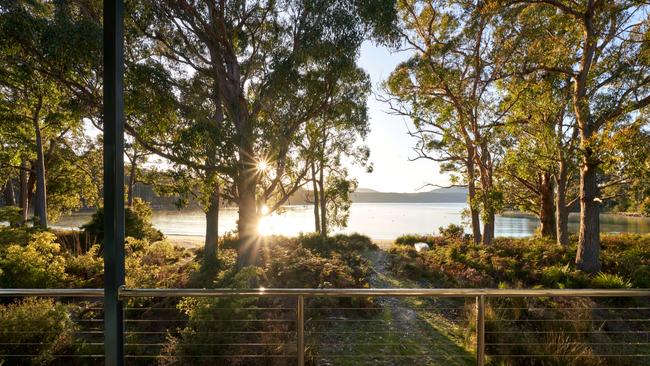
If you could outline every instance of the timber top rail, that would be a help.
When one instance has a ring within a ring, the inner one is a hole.
[[[510,289],[476,288],[375,288],[364,289],[354,288],[345,289],[283,288],[266,288],[244,289],[223,288],[209,289],[187,288],[132,288],[120,287],[119,294],[121,299],[143,297],[223,297],[240,296],[263,297],[295,296],[316,297],[376,297],[387,296],[392,297],[399,296],[403,297],[420,296],[445,297],[475,297],[479,296],[490,297],[592,297],[650,297],[650,289]],[[4,297],[37,296],[76,297],[103,297],[105,293],[104,289],[98,288],[74,289],[16,289],[0,288],[0,296]]]

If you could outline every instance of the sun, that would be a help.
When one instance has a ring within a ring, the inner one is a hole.
[[[266,161],[262,160],[257,163],[256,167],[259,172],[265,172],[268,170],[269,166],[269,165]]]
[[[260,211],[261,215],[265,216],[269,214],[269,207],[266,205],[262,205],[260,209]]]
[[[265,236],[272,235],[275,231],[274,223],[272,218],[268,216],[264,216],[262,217],[261,217],[258,223],[257,230],[259,235]]]

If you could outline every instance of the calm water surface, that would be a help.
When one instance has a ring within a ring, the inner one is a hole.
[[[463,203],[354,203],[351,209],[348,227],[340,232],[356,232],[365,234],[376,239],[393,239],[405,233],[436,233],[439,227],[462,223],[463,219],[461,214],[467,205]],[[265,218],[259,227],[263,233],[272,234],[295,235],[301,232],[314,231],[313,206],[287,206],[281,214],[275,214]],[[201,211],[156,211],[153,218],[153,224],[166,235],[204,235],[205,216]],[[508,215],[496,217],[496,236],[522,237],[532,235],[539,224],[536,218],[525,215]],[[601,219],[601,231],[606,232],[621,232],[644,233],[650,232],[650,218],[641,218],[602,214]],[[236,229],[237,209],[222,209],[220,216],[220,233]],[[90,213],[78,213],[63,218],[55,226],[66,228],[76,228],[90,219]],[[572,213],[569,227],[571,231],[577,230],[578,216]]]

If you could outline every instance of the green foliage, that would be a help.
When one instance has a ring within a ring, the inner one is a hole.
[[[307,234],[301,234],[297,240],[303,247],[325,256],[329,256],[333,252],[337,252],[341,253],[346,252],[361,252],[367,250],[378,249],[371,239],[366,236],[359,234],[336,234],[338,235],[324,237],[316,233],[311,233]]]
[[[55,242],[56,238],[54,234],[47,232],[40,232],[32,235],[27,245],[23,246],[14,244],[9,246],[0,252],[0,286],[4,287],[27,288],[42,288],[59,287],[64,283],[67,277],[65,270],[65,260],[59,244]]]
[[[192,261],[190,252],[184,249],[174,246],[168,241],[164,240],[151,243],[146,240],[141,240],[133,238],[127,238],[126,243],[126,256],[125,260],[126,280],[125,280],[127,287],[142,288],[173,287],[177,288],[186,286],[191,274],[199,268],[198,262]]]
[[[227,233],[219,237],[219,247],[223,249],[237,249],[239,245],[239,238],[237,234],[235,233]]]
[[[15,168],[23,163],[31,167],[36,175],[47,180],[47,215],[54,219],[62,214],[81,207],[83,201],[90,203],[96,202],[99,191],[95,176],[87,169],[91,164],[101,162],[96,159],[84,159],[86,148],[82,119],[95,117],[92,110],[100,104],[94,105],[95,100],[101,98],[96,88],[101,56],[101,27],[79,13],[84,13],[80,5],[64,2],[49,3],[40,1],[12,1],[3,3],[3,11],[0,17],[0,68],[4,71],[0,77],[0,118],[8,128],[0,128],[0,138],[8,153],[0,152],[0,160],[13,166],[9,173],[12,178],[17,177],[21,168]],[[44,157],[44,172],[35,163],[39,155]]]
[[[640,205],[639,208],[639,212],[643,215],[647,217],[650,217],[650,197],[646,197]]]
[[[103,279],[104,263],[103,258],[101,255],[99,245],[94,245],[85,254],[69,255],[66,260],[65,269],[69,282],[70,286],[81,288],[102,288],[104,285]]]
[[[601,248],[602,271],[606,273],[617,274],[627,279],[630,279],[635,286],[643,287],[639,284],[646,283],[648,276],[644,274],[644,268],[650,267],[650,235],[628,234],[618,234],[614,235],[602,235]]]
[[[650,288],[650,265],[641,265],[632,272],[631,275],[633,287],[638,288]]]
[[[263,245],[269,252],[262,256],[261,267],[250,266],[239,269],[234,266],[235,251],[231,249],[222,250],[218,266],[209,270],[201,267],[198,279],[201,285],[207,287],[234,288],[282,287],[313,288],[361,288],[368,287],[367,279],[369,272],[367,265],[356,253],[374,246],[365,235],[336,235],[323,243],[318,235],[306,235],[295,239],[276,236],[265,237]],[[172,364],[181,360],[183,356],[207,355],[207,344],[227,344],[209,350],[209,354],[220,356],[246,353],[246,342],[269,344],[288,342],[293,325],[286,320],[286,312],[280,309],[295,306],[294,299],[256,298],[224,298],[184,298],[177,307],[188,319],[187,325],[178,336],[170,336],[163,352],[163,363]],[[316,307],[320,305],[365,307],[371,304],[367,299],[309,299],[309,307]],[[255,352],[271,355],[279,354],[283,350],[271,345],[260,345]],[[222,358],[212,360],[206,356],[207,362],[220,364]],[[249,332],[265,332],[252,339]],[[317,315],[313,309],[310,314]],[[228,240],[237,240],[234,236]],[[137,243],[133,243],[137,247],[141,246]],[[263,319],[271,321],[256,321]]]
[[[408,236],[401,237],[389,250],[392,270],[415,280],[422,278],[433,280],[441,286],[458,287],[496,287],[500,285],[511,287],[582,288],[590,287],[607,288],[646,287],[650,282],[650,235],[617,234],[602,236],[603,273],[592,278],[575,268],[573,248],[577,238],[571,237],[572,243],[567,247],[561,247],[550,241],[539,238],[523,239],[497,238],[492,246],[487,247],[456,240],[448,240],[441,237],[432,237],[428,238]],[[421,241],[436,243],[429,251],[417,253],[411,243]]]
[[[20,223],[22,219],[19,207],[9,206],[0,206],[0,222],[8,222],[10,226],[14,226]]]
[[[24,300],[6,305],[0,305],[0,341],[3,345],[0,349],[0,365],[4,360],[7,364],[46,365],[52,361],[55,354],[65,354],[71,352],[74,335],[77,327],[70,317],[66,306],[49,299],[27,298]],[[33,358],[3,358],[4,354],[34,354]]]
[[[356,180],[351,179],[347,177],[347,171],[343,171],[346,176],[339,176],[335,175],[331,172],[327,179],[325,189],[326,201],[326,217],[328,230],[334,228],[346,228],[350,209],[352,202],[350,194],[356,190],[357,184]],[[327,150],[328,158],[332,158],[332,150]]]
[[[36,228],[22,226],[24,227],[0,227],[0,250],[4,247],[13,244],[27,245],[28,241],[32,234],[39,230]]]
[[[272,287],[323,288],[351,288],[358,287],[362,279],[355,278],[352,269],[343,261],[339,258],[328,259],[317,255],[305,248],[298,248],[291,250],[275,250],[273,253],[273,261],[267,265],[267,274],[271,282]]]
[[[591,280],[591,285],[593,288],[616,289],[625,288],[629,288],[632,286],[630,282],[619,275],[615,274],[603,273],[602,272],[595,275]]]
[[[400,235],[395,241],[395,244],[404,245],[412,245],[419,242],[423,242],[429,244],[430,247],[438,245],[443,245],[447,243],[446,239],[440,236],[431,235],[411,234]]]
[[[462,239],[464,235],[464,229],[462,225],[450,224],[446,227],[440,227],[439,230],[440,235],[447,239]]]
[[[183,298],[178,305],[178,309],[188,318],[187,324],[178,337],[172,337],[165,351],[166,360],[170,363],[181,360],[183,356],[192,356],[210,354],[218,356],[233,354],[246,354],[245,347],[246,340],[233,341],[234,337],[244,337],[236,332],[250,332],[268,329],[264,323],[254,321],[259,318],[272,319],[274,314],[282,315],[278,312],[260,312],[255,310],[260,299],[248,297],[213,297],[211,298]],[[230,271],[222,272],[217,286],[235,288],[257,288],[265,283],[264,272],[261,268],[250,266],[237,271]],[[280,333],[257,337],[255,343],[279,343],[285,340],[284,336]],[[281,332],[288,330],[288,324],[268,322],[274,327],[273,331]],[[256,347],[256,353],[260,348],[267,354],[274,354],[281,350],[275,350],[270,346]],[[216,343],[224,346],[214,347],[207,346]]]
[[[145,239],[152,242],[162,240],[164,235],[151,224],[152,211],[147,203],[139,199],[135,199],[132,207],[125,207],[125,236],[140,239]],[[104,216],[104,210],[101,206],[92,216],[91,221],[81,227],[88,236],[95,237],[99,241],[103,240]]]
[[[579,288],[588,286],[589,280],[586,275],[571,268],[568,264],[563,266],[559,265],[555,265],[544,268],[542,270],[540,281],[543,286],[549,288]]]

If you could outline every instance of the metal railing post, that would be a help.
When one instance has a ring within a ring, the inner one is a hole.
[[[109,366],[120,366],[124,364],[124,341],[123,306],[119,296],[119,287],[125,284],[124,245],[125,228],[124,213],[124,101],[123,97],[124,57],[123,44],[124,40],[123,25],[124,4],[123,0],[103,0],[103,73],[104,175],[104,306],[105,364]]]
[[[304,296],[297,296],[296,320],[296,324],[297,340],[296,339],[297,347],[297,362],[298,366],[304,366],[305,362],[305,355],[304,332]]]
[[[485,366],[485,295],[480,295],[476,297],[476,331],[477,341],[476,348],[477,366]]]

